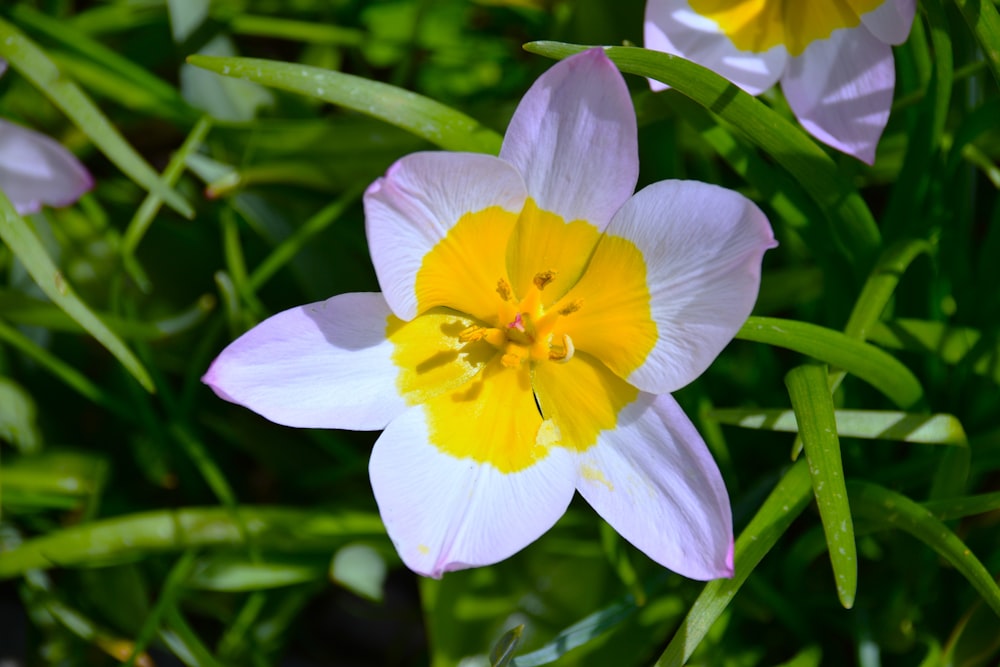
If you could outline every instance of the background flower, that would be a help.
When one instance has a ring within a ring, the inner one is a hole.
[[[93,181],[89,173],[76,157],[57,142],[44,135],[6,120],[0,119],[0,188],[21,215],[37,212],[43,205],[64,206],[72,203],[93,186]],[[7,62],[0,60],[0,76],[6,70]]]
[[[904,42],[915,15],[915,0],[820,0],[804,2],[793,0],[647,0],[644,35],[646,48],[677,54],[717,72],[754,96],[779,82],[791,108],[804,127],[820,141],[871,164],[892,103],[895,80],[894,62],[891,45]],[[651,80],[653,90],[663,90],[664,84]]]

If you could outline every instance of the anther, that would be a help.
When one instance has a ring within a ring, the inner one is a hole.
[[[533,279],[533,283],[540,291],[553,281],[556,273],[554,270],[548,270],[536,274]]]
[[[519,355],[512,353],[507,353],[501,356],[501,363],[504,367],[509,368],[518,368],[521,362],[521,358]]]
[[[573,358],[575,351],[575,347],[569,335],[563,333],[563,350],[561,355],[558,355],[550,351],[549,355],[549,359],[558,363],[566,363]]]
[[[506,279],[500,278],[497,283],[496,291],[504,301],[511,301],[513,297],[512,288]]]
[[[486,335],[486,329],[483,327],[474,325],[467,328],[460,332],[458,337],[460,342],[467,343],[482,340]]]
[[[580,310],[583,304],[583,299],[576,299],[562,308],[558,312],[559,314],[565,316],[571,314]]]

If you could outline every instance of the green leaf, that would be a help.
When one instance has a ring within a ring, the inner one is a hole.
[[[27,541],[15,548],[0,553],[0,579],[18,576],[31,569],[81,566],[132,557],[150,552],[174,551],[203,546],[242,546],[249,540],[260,549],[304,553],[329,553],[349,539],[385,539],[384,527],[377,514],[344,512],[336,513],[315,512],[278,507],[242,506],[238,509],[242,522],[236,522],[229,508],[219,507],[153,511],[106,519],[59,530]]]
[[[812,484],[825,534],[837,591],[841,604],[848,609],[853,606],[857,589],[857,557],[852,518],[846,488],[832,397],[829,391],[825,366],[818,364],[806,364],[791,370],[785,379],[807,458]]]
[[[225,58],[195,55],[187,58],[189,64],[226,76],[238,78],[316,98],[372,116],[409,131],[447,150],[498,153],[502,139],[498,134],[465,115],[447,106],[401,88],[351,75],[304,65],[251,58]]]
[[[857,517],[864,518],[876,525],[902,529],[926,544],[957,569],[973,586],[996,614],[1000,616],[1000,588],[990,573],[963,542],[940,520],[933,515],[931,511],[902,495],[872,483],[853,481],[847,485],[851,503]]]
[[[809,473],[804,459],[789,468],[735,542],[734,555],[735,572],[732,579],[717,579],[707,583],[692,606],[664,652],[656,662],[656,667],[681,667],[685,665],[701,641],[721,615],[751,573],[806,506],[812,497]]]
[[[923,400],[923,389],[913,373],[894,357],[873,346],[827,328],[799,321],[760,317],[750,317],[737,334],[738,339],[764,343],[790,349],[851,373],[867,382],[883,393],[899,406],[905,409],[913,408]]]
[[[948,414],[920,414],[897,411],[853,410],[835,410],[836,430],[843,437],[890,440],[916,443],[967,446],[967,438],[961,423],[955,416]],[[789,409],[714,409],[708,412],[707,416],[722,423],[746,428],[795,433],[799,430],[794,412]]]
[[[43,51],[14,26],[0,18],[0,57],[8,60],[11,66],[29,80],[72,120],[111,161],[128,177],[149,191],[155,193],[177,212],[189,218],[193,216],[193,208],[178,193],[161,181],[157,174],[127,142],[109,120],[77,85],[64,77],[58,68]]]
[[[552,663],[570,651],[605,633],[608,629],[617,625],[633,614],[637,608],[630,596],[624,600],[608,606],[588,616],[557,634],[555,638],[540,649],[513,659],[509,664],[513,667],[535,667]]]
[[[347,545],[337,550],[330,564],[329,570],[330,578],[361,597],[380,603],[383,598],[383,591],[388,569],[385,559],[377,550],[366,544],[357,543]]]
[[[984,54],[997,83],[1000,84],[1000,14],[992,2],[980,0],[955,0],[955,4],[961,12]]]
[[[521,636],[524,629],[524,624],[520,624],[505,632],[490,651],[489,658],[491,667],[506,667],[510,662],[520,641]]]
[[[990,378],[1000,385],[1000,339],[984,340],[978,330],[966,327],[951,326],[943,322],[901,318],[876,324],[870,332],[869,339],[886,347],[935,355],[947,364],[958,364],[971,355],[972,370],[976,373]]]
[[[845,329],[845,334],[853,338],[865,340],[870,329],[877,323],[908,267],[916,258],[925,253],[930,254],[932,248],[928,242],[921,239],[903,239],[886,248],[879,258],[856,301]]]
[[[19,216],[5,196],[0,193],[0,237],[23,264],[30,275],[46,295],[114,355],[141,385],[148,391],[154,392],[153,383],[148,373],[138,359],[110,329],[91,311],[75,293],[47,253],[41,241],[27,222]]]
[[[271,558],[264,561],[252,561],[242,557],[229,554],[221,554],[203,560],[197,564],[185,582],[185,586],[196,589],[226,592],[245,592],[268,589],[304,583],[324,579],[327,571],[322,562],[305,562],[288,559],[282,560]]]
[[[799,182],[829,218],[828,236],[836,242],[839,250],[863,276],[874,260],[881,241],[880,234],[870,211],[851,183],[841,175],[832,159],[798,127],[712,71],[677,56],[635,47],[603,47],[609,58],[624,72],[660,80],[689,97],[722,118],[746,140],[767,152]],[[524,48],[530,52],[554,58],[564,58],[593,47],[545,41],[527,43]]]
[[[23,453],[36,453],[42,448],[42,439],[36,419],[37,407],[31,395],[10,378],[0,376],[0,440],[9,443]]]

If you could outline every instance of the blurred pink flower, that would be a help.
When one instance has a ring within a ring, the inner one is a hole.
[[[818,140],[868,163],[874,162],[876,146],[888,120],[894,90],[895,74],[892,46],[906,40],[914,17],[916,0],[647,0],[644,32],[646,48],[682,56],[717,72],[754,96],[781,81],[783,93],[801,124]],[[666,88],[662,83],[650,81],[654,91]]]
[[[94,185],[90,174],[74,155],[52,139],[40,133],[5,120],[0,119],[0,189],[12,203],[18,213],[22,215],[37,212],[43,205],[64,206],[74,202]],[[0,59],[0,76],[6,70],[7,64]]]
[[[633,194],[639,171],[635,113],[622,76],[601,50],[591,50],[556,64],[536,81],[516,109],[499,156],[446,152],[415,153],[401,159],[367,190],[364,200],[369,247],[382,292],[345,294],[275,314],[227,346],[203,378],[220,397],[245,406],[278,423],[300,427],[384,430],[373,448],[369,469],[374,494],[389,535],[404,562],[417,573],[436,577],[447,571],[495,563],[515,553],[547,531],[565,511],[576,490],[625,538],[658,563],[697,580],[732,575],[731,509],[721,475],[701,437],[669,393],[689,383],[706,369],[748,317],[757,295],[762,254],[775,243],[768,221],[754,204],[735,192],[696,182],[663,180]]]

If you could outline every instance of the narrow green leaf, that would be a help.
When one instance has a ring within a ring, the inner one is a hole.
[[[997,615],[1000,615],[1000,587],[982,563],[960,539],[928,509],[902,495],[872,483],[853,481],[847,486],[852,506],[856,515],[878,525],[902,529],[926,544],[963,574]]]
[[[185,586],[196,589],[224,592],[246,592],[286,586],[325,579],[326,569],[323,562],[300,562],[292,560],[269,559],[261,562],[255,562],[228,554],[222,554],[208,558],[197,564],[185,582]]]
[[[947,521],[1000,510],[1000,491],[991,493],[929,501],[921,504],[922,506],[942,521]]]
[[[543,647],[530,653],[514,658],[509,664],[513,667],[535,667],[555,662],[569,651],[588,642],[624,620],[636,611],[637,607],[630,597],[604,608],[588,616],[557,634],[555,638]]]
[[[16,548],[0,553],[0,579],[18,576],[31,569],[78,566],[131,557],[150,552],[172,551],[202,546],[243,546],[248,539],[261,549],[305,553],[329,553],[346,541],[360,539],[385,539],[384,525],[375,513],[324,513],[278,507],[240,506],[239,512],[247,531],[245,536],[229,508],[218,507],[155,511],[110,518],[68,528],[26,541]]]
[[[809,474],[805,461],[799,461],[787,470],[753,518],[735,542],[734,555],[735,572],[732,579],[717,579],[707,583],[692,606],[664,652],[655,663],[656,667],[683,667],[699,644],[759,563],[804,509],[812,497]]]
[[[324,23],[287,19],[274,16],[259,16],[239,14],[228,19],[229,30],[234,34],[259,36],[313,43],[343,46],[361,46],[367,38],[365,31]]]
[[[37,409],[34,399],[23,387],[9,378],[0,376],[0,440],[10,444],[23,453],[36,453],[42,448],[42,437],[37,422]]]
[[[909,409],[918,405],[923,399],[923,389],[913,373],[895,358],[878,348],[831,329],[799,321],[760,317],[750,317],[737,334],[736,338],[773,345],[793,350],[853,374],[875,387],[902,408]]]
[[[1000,340],[994,336],[992,340],[982,341],[982,335],[978,330],[966,327],[951,326],[943,322],[901,318],[876,324],[870,332],[869,339],[886,347],[935,355],[947,364],[957,364],[964,361],[967,355],[975,354],[971,361],[973,371],[1000,383]]]
[[[195,55],[188,58],[190,64],[214,72],[313,97],[372,116],[409,131],[447,150],[498,153],[502,139],[498,134],[465,115],[445,105],[403,89],[351,75],[304,65],[251,58],[227,58]]]
[[[178,193],[161,181],[157,174],[127,142],[99,109],[75,83],[63,77],[59,69],[46,55],[43,51],[14,26],[0,18],[0,57],[8,60],[11,66],[29,80],[73,121],[91,140],[125,175],[149,191],[154,192],[176,211],[186,217],[193,217],[193,209]]]
[[[638,47],[603,47],[609,58],[624,72],[660,80],[694,100],[720,117],[741,134],[743,138],[767,152],[796,179],[829,217],[829,236],[837,241],[839,251],[864,275],[870,267],[881,241],[881,237],[870,210],[851,183],[841,175],[832,159],[798,127],[715,73],[683,58]],[[530,52],[553,58],[563,58],[593,47],[545,41],[527,43],[524,48]]]
[[[997,83],[1000,84],[1000,14],[992,2],[980,0],[955,0],[955,4],[961,12],[984,54]]]
[[[338,549],[329,566],[329,575],[331,580],[336,582],[358,595],[376,602],[382,602],[385,580],[388,573],[388,568],[385,558],[372,546],[362,543],[353,543]]]
[[[114,355],[147,391],[154,392],[153,383],[146,370],[135,356],[113,332],[80,300],[47,253],[41,241],[27,222],[19,216],[5,196],[0,193],[0,237],[23,264],[30,275],[46,295]]]
[[[491,667],[506,667],[510,662],[513,657],[520,640],[524,628],[524,624],[520,624],[505,632],[490,651],[489,658]]]
[[[903,275],[911,263],[922,254],[931,252],[931,244],[921,239],[903,239],[893,244],[882,253],[856,301],[845,329],[845,334],[853,338],[865,340],[871,327],[875,325],[895,291]]]
[[[125,663],[123,667],[133,667],[141,653],[156,634],[160,626],[163,615],[168,607],[173,607],[182,591],[183,582],[186,581],[194,567],[196,554],[195,550],[186,550],[170,569],[158,593],[156,601],[149,613],[143,620],[142,626],[136,636],[135,643],[131,654]]]
[[[826,367],[819,364],[806,364],[793,369],[786,375],[785,380],[802,439],[810,473],[811,480],[826,538],[838,596],[842,605],[848,609],[853,606],[857,589],[857,556],[852,517],[847,495],[839,442],[834,414],[833,400],[828,387]]]
[[[955,416],[948,414],[920,414],[897,411],[853,410],[835,410],[836,430],[843,437],[890,440],[916,443],[967,446],[967,439],[961,423]],[[746,428],[798,433],[798,428],[794,412],[790,410],[774,409],[715,409],[708,412],[707,416],[722,423]]]

